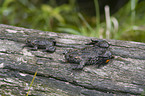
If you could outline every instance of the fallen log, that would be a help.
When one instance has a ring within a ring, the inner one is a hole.
[[[96,39],[98,38],[66,34],[64,33],[58,33],[29,29],[0,24],[0,84],[0,94],[8,96],[16,95],[18,96],[22,95],[26,95],[28,91],[33,77],[36,71],[38,71],[37,75],[31,88],[29,95],[57,96],[97,96],[101,95],[110,96],[118,95],[122,96],[139,95],[144,94],[145,86],[145,43],[135,42],[130,41],[110,40],[106,40],[111,44],[110,48],[115,58],[105,66],[98,68],[94,65],[86,66],[81,70],[72,70],[73,63],[65,62],[64,54],[63,53],[71,49],[78,49],[82,48],[86,46],[85,44],[91,41],[91,39]],[[48,38],[54,38],[56,41],[56,50],[54,53],[44,52],[40,49],[36,50],[29,50],[29,47],[24,47],[26,38],[31,36],[35,37]]]

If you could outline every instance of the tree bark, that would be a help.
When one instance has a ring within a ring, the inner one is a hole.
[[[91,41],[91,39],[96,39],[98,38],[89,37],[60,33],[48,32],[11,26],[0,24],[0,84],[0,94],[8,96],[17,95],[17,96],[26,95],[29,89],[32,80],[36,71],[38,72],[28,95],[41,96],[102,96],[100,95],[107,96],[131,96],[145,94],[145,43],[135,42],[129,41],[111,40],[107,40],[111,45],[111,50],[116,57],[108,64],[102,67],[98,68],[94,65],[86,66],[81,70],[73,70],[70,68],[74,65],[71,63],[65,62],[65,59],[63,53],[71,49],[78,49],[82,48],[86,46],[85,44]],[[56,42],[56,50],[54,53],[44,52],[41,50],[33,51],[35,50],[29,50],[29,47],[24,47],[26,38],[30,36],[46,38],[55,38]]]

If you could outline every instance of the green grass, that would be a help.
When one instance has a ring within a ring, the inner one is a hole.
[[[129,2],[114,15],[118,20],[119,24],[120,22],[119,30],[117,38],[114,39],[129,40],[143,42],[145,42],[145,38],[144,40],[145,34],[145,22],[144,24],[145,16],[144,18],[145,12],[144,14],[145,8],[143,8],[143,7],[145,3],[145,1],[138,3],[136,2],[139,0],[130,0],[130,2]]]
[[[94,0],[96,15],[95,17],[90,17],[86,15],[88,14],[83,14],[77,11],[77,7],[76,0],[69,0],[69,4],[58,5],[60,6],[57,5],[55,0],[51,0],[46,4],[45,4],[41,1],[37,0],[33,1],[25,0],[2,0],[0,3],[0,23],[11,25],[19,26],[46,31],[53,31],[57,32],[73,34],[101,38],[113,39],[126,40],[145,42],[145,22],[144,24],[145,18],[145,9],[144,7],[145,1],[138,3],[138,0],[131,0],[123,7],[114,14],[110,16],[110,12],[109,7],[106,7],[104,13],[105,11],[105,21],[100,22],[100,14],[98,0]]]
[[[31,88],[33,84],[35,78],[37,74],[37,69],[36,71],[33,78],[28,91],[26,95],[27,96],[28,96]]]

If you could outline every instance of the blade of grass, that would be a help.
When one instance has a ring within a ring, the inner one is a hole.
[[[135,17],[136,13],[135,10],[137,3],[138,0],[130,0],[131,4],[131,24],[134,25],[135,23]]]
[[[113,31],[116,32],[118,32],[119,26],[118,20],[114,17],[111,17],[111,21],[113,25],[114,29]]]
[[[105,11],[106,23],[106,38],[109,39],[110,39],[110,34],[112,26],[111,25],[110,13],[109,6],[107,4],[105,7]]]
[[[72,28],[58,28],[57,30],[59,31],[68,33],[78,35],[82,35],[80,32]]]
[[[112,29],[111,31],[114,32],[112,34],[114,35],[110,37],[114,38],[117,38],[119,36],[118,31],[119,27],[119,23],[117,19],[115,17],[111,17]]]
[[[95,31],[93,29],[88,23],[82,15],[81,13],[78,13],[79,18],[82,20],[90,31]]]
[[[33,78],[28,91],[26,96],[30,95],[29,94],[29,92],[31,88],[35,78],[37,74],[37,69],[36,71]]]
[[[94,0],[95,5],[96,17],[96,30],[97,34],[95,33],[93,34],[98,36],[97,37],[101,36],[100,35],[99,33],[100,29],[100,12],[98,0]]]

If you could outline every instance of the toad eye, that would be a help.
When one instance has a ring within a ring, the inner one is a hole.
[[[110,61],[110,60],[109,59],[104,62],[107,63]]]

